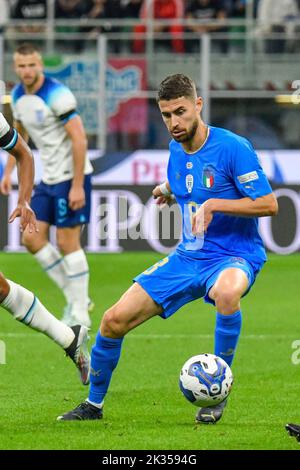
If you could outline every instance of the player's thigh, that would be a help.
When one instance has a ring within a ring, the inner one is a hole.
[[[162,313],[163,310],[138,283],[134,283],[122,296],[118,302],[108,309],[103,318],[100,329],[101,333],[105,335],[106,332],[111,329],[118,329],[124,334],[151,318]]]
[[[48,242],[49,236],[49,230],[50,226],[49,223],[37,220],[37,224],[38,232],[29,232],[29,227],[26,228],[22,235],[22,242],[27,248],[30,252],[34,253],[40,250]]]
[[[242,297],[249,287],[249,280],[247,275],[245,271],[239,268],[227,268],[221,271],[212,287],[209,292],[209,297],[215,300],[221,296],[235,299],[234,298],[238,299]]]
[[[73,227],[57,227],[56,237],[57,245],[62,253],[65,255],[72,253],[81,249],[80,237],[81,231],[81,224]]]

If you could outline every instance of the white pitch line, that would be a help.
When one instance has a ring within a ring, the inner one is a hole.
[[[148,339],[160,339],[164,340],[175,339],[209,339],[215,336],[212,334],[150,334],[129,334],[126,338],[126,340],[131,339],[139,339],[143,340]],[[257,339],[261,340],[268,339],[282,339],[291,338],[296,339],[295,335],[266,334],[260,335],[248,334],[250,335],[242,335],[240,339]],[[31,338],[40,336],[43,333],[12,333],[8,332],[4,333],[0,332],[0,338],[24,338],[29,337]],[[93,338],[96,336],[93,334],[89,335]]]

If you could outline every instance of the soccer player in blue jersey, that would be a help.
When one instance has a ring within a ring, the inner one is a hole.
[[[170,157],[168,167],[168,180],[153,190],[154,196],[159,198],[159,202],[164,202],[172,192],[181,209],[183,222],[183,239],[176,251],[135,278],[134,283],[118,302],[105,312],[92,350],[90,391],[88,399],[73,410],[59,417],[60,420],[102,419],[104,398],[108,389],[112,373],[118,362],[124,336],[131,330],[157,314],[167,319],[185,304],[201,297],[216,307],[215,353],[231,365],[236,349],[242,322],[240,300],[250,289],[256,277],[266,260],[266,254],[259,234],[257,217],[276,215],[278,208],[276,199],[251,145],[247,140],[226,130],[206,125],[201,119],[202,99],[197,96],[194,82],[184,75],[178,74],[166,78],[161,84],[158,93],[158,104],[164,121],[173,139],[170,144]],[[202,408],[197,412],[196,421],[202,423],[216,423],[221,417],[227,401],[211,408]]]
[[[22,242],[35,257],[44,270],[63,292],[67,302],[63,319],[67,325],[81,324],[90,327],[88,290],[89,278],[89,269],[87,259],[80,242],[81,227],[89,222],[92,167],[87,156],[87,140],[80,116],[78,115],[76,99],[70,90],[63,84],[44,75],[42,58],[37,48],[31,44],[20,45],[14,55],[15,70],[21,82],[12,90],[12,107],[15,127],[26,141],[30,137],[39,151],[43,169],[42,182],[36,187],[32,200],[32,207],[37,216],[39,233],[32,235],[28,230],[23,233]],[[8,194],[11,188],[11,174],[16,160],[10,155],[1,184],[1,189],[4,194]],[[56,226],[56,238],[58,249],[49,241],[49,230],[51,225]]]
[[[6,278],[0,272],[0,306],[9,312],[15,319],[32,328],[45,334],[63,348],[79,369],[81,381],[86,385],[89,381],[89,365],[90,359],[87,347],[88,335],[88,330],[85,326],[77,325],[70,327],[56,319],[35,296],[34,294],[22,286]],[[17,163],[19,188],[18,195],[18,202],[17,206],[9,218],[10,223],[14,221],[16,217],[20,217],[20,228],[23,233],[27,229],[33,236],[38,233],[36,218],[34,213],[30,207],[30,202],[34,179],[34,168],[32,155],[28,146],[14,128],[10,127],[3,115],[0,112],[0,147],[14,155]]]

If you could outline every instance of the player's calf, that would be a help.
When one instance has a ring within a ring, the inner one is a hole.
[[[6,298],[8,294],[10,289],[9,285],[7,281],[2,273],[0,273],[0,302],[3,302],[5,298]]]

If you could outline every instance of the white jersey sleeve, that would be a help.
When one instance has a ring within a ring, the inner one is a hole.
[[[0,113],[0,138],[4,137],[8,132],[10,129],[10,127],[3,115],[4,114]]]
[[[14,121],[21,121],[20,117],[16,108],[13,101],[12,101],[11,105],[11,109]]]
[[[72,117],[77,114],[76,108],[77,106],[77,102],[75,97],[68,87],[62,84],[55,89],[51,97],[51,102],[50,106],[55,116],[65,123]]]
[[[10,150],[14,147],[16,143],[18,138],[18,134],[16,130],[10,127],[10,126],[6,120],[2,113],[0,113],[0,148],[4,149],[5,150]]]

